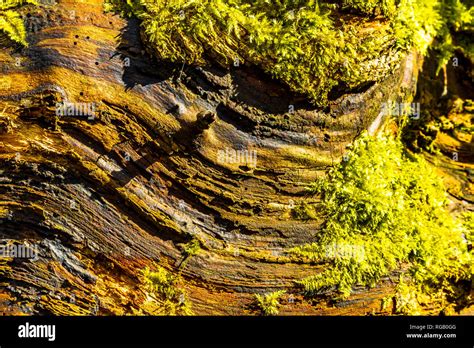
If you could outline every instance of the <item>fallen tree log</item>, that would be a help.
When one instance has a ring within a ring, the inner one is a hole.
[[[320,271],[325,266],[303,263],[288,253],[289,248],[311,242],[323,221],[302,221],[292,216],[291,209],[300,202],[319,199],[307,197],[305,187],[343,156],[347,147],[364,128],[375,132],[383,123],[381,105],[388,100],[405,102],[413,96],[422,59],[415,51],[401,59],[395,70],[380,82],[367,84],[364,88],[337,96],[324,108],[317,108],[255,67],[243,65],[226,70],[218,66],[198,67],[160,62],[150,55],[141,43],[138,22],[104,13],[101,0],[78,2],[64,0],[53,6],[28,7],[22,10],[29,30],[30,47],[21,49],[7,45],[0,53],[2,71],[0,95],[1,126],[0,237],[10,240],[10,246],[28,241],[37,255],[37,260],[14,258],[1,260],[1,311],[8,314],[108,315],[156,313],[142,282],[142,269],[156,264],[181,277],[180,283],[195,314],[254,314],[254,294],[286,289],[281,314],[365,315],[371,313],[389,313],[391,309],[381,310],[381,300],[392,292],[394,283],[388,278],[373,290],[358,289],[351,298],[336,305],[324,298],[316,305],[305,299],[296,281]],[[200,250],[193,256],[186,252],[186,246],[196,240]]]

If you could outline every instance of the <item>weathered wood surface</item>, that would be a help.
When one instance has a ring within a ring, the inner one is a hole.
[[[388,100],[403,100],[413,93],[420,61],[415,54],[401,61],[399,68],[383,81],[355,94],[342,95],[323,111],[315,109],[277,83],[249,66],[233,67],[229,70],[176,66],[154,61],[140,44],[137,24],[103,12],[101,0],[73,1],[62,0],[55,7],[27,8],[30,46],[18,51],[5,47],[0,54],[2,73],[0,93],[1,128],[0,132],[0,238],[33,243],[39,252],[39,260],[5,260],[0,264],[2,289],[0,310],[8,314],[146,314],[145,293],[139,281],[140,270],[155,262],[174,272],[181,272],[195,314],[252,314],[253,294],[285,289],[280,314],[361,315],[380,312],[380,299],[391,293],[393,285],[388,279],[375,289],[360,289],[347,301],[334,305],[323,300],[313,305],[304,299],[295,281],[320,271],[324,266],[305,264],[288,256],[288,248],[312,241],[322,222],[302,222],[292,217],[291,208],[300,202],[317,200],[305,194],[305,186],[341,157],[347,144],[377,119],[382,103]],[[96,118],[55,117],[56,103],[95,103]],[[218,162],[218,150],[257,150],[257,166]],[[183,263],[182,244],[198,237],[203,250]],[[203,121],[200,116],[209,111],[216,115]],[[295,113],[288,112],[290,105],[295,105]]]

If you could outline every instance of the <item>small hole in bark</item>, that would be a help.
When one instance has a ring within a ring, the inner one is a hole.
[[[241,165],[243,166],[239,166],[239,170],[240,169],[247,172],[251,170],[251,169],[250,167],[246,165]]]

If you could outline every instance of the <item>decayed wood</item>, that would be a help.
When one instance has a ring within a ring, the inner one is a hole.
[[[349,300],[334,305],[323,299],[317,304],[304,300],[296,281],[320,271],[325,266],[300,263],[288,254],[289,248],[313,241],[323,221],[303,222],[292,217],[290,208],[302,201],[314,202],[317,198],[306,195],[305,186],[341,158],[347,144],[376,120],[382,103],[388,100],[403,100],[413,93],[420,59],[414,54],[400,62],[399,68],[384,81],[356,94],[343,95],[324,110],[315,109],[256,69],[244,66],[227,71],[214,67],[177,66],[155,61],[140,44],[138,24],[104,12],[100,0],[76,2],[63,0],[53,7],[29,8],[30,46],[18,52],[6,47],[0,54],[2,70],[0,148],[0,238],[32,242],[40,256],[37,261],[14,259],[3,260],[0,269],[2,287],[0,309],[9,314],[32,313],[73,314],[147,314],[146,294],[140,281],[140,270],[155,263],[181,274],[195,314],[252,314],[253,294],[286,289],[280,314],[354,314],[381,313],[380,300],[392,291],[393,285],[388,278],[375,289],[358,289]],[[94,118],[57,116],[57,103],[93,103]],[[219,163],[219,151],[256,151],[257,163]],[[197,237],[202,245],[201,252],[184,260],[182,245]]]

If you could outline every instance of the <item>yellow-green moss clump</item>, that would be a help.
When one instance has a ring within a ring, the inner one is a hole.
[[[456,7],[463,16],[462,24],[469,20],[469,10],[457,0],[444,1],[438,0],[345,0],[336,5],[330,1],[302,0],[287,0],[270,2],[265,0],[130,0],[126,2],[119,0],[107,0],[106,10],[114,10],[128,16],[136,16],[141,20],[146,39],[159,58],[181,63],[201,65],[216,61],[224,66],[247,64],[256,65],[288,85],[295,91],[307,95],[318,105],[326,104],[330,93],[356,88],[370,81],[378,81],[391,72],[400,59],[400,53],[414,47],[424,52],[441,29],[449,31],[444,21],[447,13]],[[351,12],[353,20],[343,14]]]
[[[37,5],[37,2],[34,0],[2,0],[0,3],[0,31],[7,35],[12,41],[19,43],[25,46],[27,45],[26,38],[26,32],[23,21],[20,17],[19,13],[14,10],[25,4],[33,4]]]
[[[258,294],[255,294],[256,302],[258,308],[259,308],[263,315],[277,315],[279,312],[279,305],[280,307],[279,299],[286,291],[277,291],[262,295]]]
[[[470,283],[474,269],[473,258],[468,250],[467,225],[453,218],[448,211],[445,190],[439,178],[423,158],[405,152],[400,141],[383,135],[373,138],[365,135],[356,141],[346,159],[330,171],[327,177],[320,179],[311,189],[321,195],[322,201],[316,208],[324,214],[326,221],[323,229],[314,243],[294,249],[295,253],[312,261],[328,263],[327,269],[321,273],[305,279],[301,283],[308,295],[312,295],[327,291],[337,291],[344,297],[349,296],[355,285],[373,286],[383,277],[390,275],[394,270],[408,268],[404,277],[414,293],[442,295],[443,299],[449,301],[459,297],[463,282]]]
[[[143,281],[147,290],[151,293],[158,305],[156,313],[162,315],[192,315],[191,305],[182,286],[180,277],[169,272],[165,269],[159,266],[158,266],[155,272],[147,268],[143,272]]]

